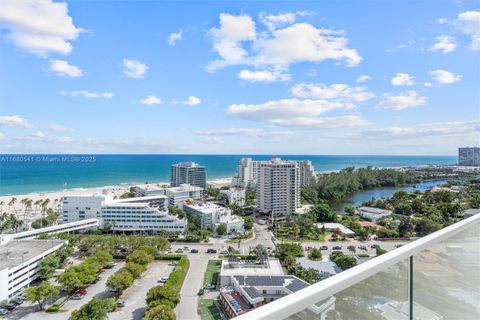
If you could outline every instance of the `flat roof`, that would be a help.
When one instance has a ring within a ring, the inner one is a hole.
[[[358,209],[361,211],[363,211],[376,214],[392,214],[392,212],[391,210],[383,209],[372,207],[367,207],[363,206],[365,207],[359,207]]]
[[[278,259],[273,259],[269,258],[271,259],[265,260],[265,264],[258,264],[246,263],[245,261],[235,262],[230,262],[226,259],[222,260],[222,264],[220,274],[222,276],[233,276],[238,275],[247,276],[262,275],[266,276],[277,275],[279,276],[284,274],[282,267]]]
[[[308,269],[308,268],[312,268],[317,270],[321,272],[325,272],[334,275],[343,271],[342,269],[337,266],[334,262],[330,261],[317,261],[309,260],[308,258],[304,257],[300,257],[295,260],[301,265],[301,266]]]
[[[6,244],[0,246],[0,270],[11,269],[42,254],[47,251],[65,243],[65,241],[59,240],[14,240]]]
[[[350,229],[339,223],[317,223],[317,228],[320,229],[323,227],[325,227],[325,229],[331,230],[338,229],[343,233],[348,235],[349,234],[354,234],[355,232]]]

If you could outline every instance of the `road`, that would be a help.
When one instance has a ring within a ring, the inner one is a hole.
[[[175,267],[169,266],[167,262],[152,262],[139,279],[135,280],[134,284],[126,290],[118,300],[125,300],[125,307],[120,308],[118,311],[108,314],[108,318],[111,320],[121,320],[128,319],[137,320],[142,318],[146,309],[146,296],[149,289],[159,284],[158,281],[161,277],[168,277]]]
[[[319,248],[322,246],[327,246],[329,250],[322,250],[322,253],[326,253],[330,254],[335,246],[340,246],[342,252],[346,254],[350,254],[350,251],[346,248],[349,246],[356,246],[356,253],[367,253],[374,257],[376,253],[376,249],[370,247],[374,244],[377,244],[382,248],[388,251],[394,250],[396,245],[408,243],[405,241],[385,241],[387,242],[379,241],[366,241],[362,242],[358,241],[336,241],[334,242],[307,242],[301,243],[305,250],[308,247],[314,248]],[[364,246],[367,248],[367,251],[362,250],[357,247]]]
[[[180,302],[176,308],[176,313],[177,319],[188,320],[193,320],[200,319],[198,312],[198,304],[199,298],[197,294],[199,290],[203,285],[203,281],[210,255],[202,253],[194,254],[189,253],[187,255],[190,261],[190,267],[184,282],[180,293],[181,297]]]

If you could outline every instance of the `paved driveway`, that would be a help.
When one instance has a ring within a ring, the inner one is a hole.
[[[210,256],[202,253],[197,254],[187,254],[190,261],[190,267],[181,290],[181,299],[179,304],[176,309],[177,320],[193,320],[200,319],[198,312],[198,306],[199,298],[197,294],[199,290],[203,285],[203,280],[204,276]]]
[[[121,308],[117,311],[108,315],[108,318],[112,320],[123,320],[130,319],[134,320],[143,318],[146,308],[146,296],[149,289],[159,284],[158,281],[161,277],[168,277],[175,267],[169,266],[167,262],[152,262],[139,279],[135,280],[134,284],[123,293],[119,300],[124,300],[126,304],[125,307]]]

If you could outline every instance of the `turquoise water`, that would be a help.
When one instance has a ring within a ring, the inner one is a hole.
[[[175,163],[183,161],[194,161],[206,167],[208,179],[213,179],[229,177],[233,175],[240,158],[247,156],[260,160],[267,159],[277,155],[0,155],[0,195],[26,194],[27,193],[57,191],[61,190],[66,181],[67,189],[84,188],[150,182],[168,182],[170,177],[170,166]],[[426,165],[454,164],[458,159],[454,156],[373,156],[291,155],[285,156],[279,155],[283,158],[293,160],[307,159],[312,161],[316,171],[332,171],[351,166],[358,167],[372,166],[377,167],[392,167]]]

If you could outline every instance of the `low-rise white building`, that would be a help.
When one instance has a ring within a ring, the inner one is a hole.
[[[236,276],[279,276],[284,275],[282,267],[279,260],[275,258],[266,257],[266,259],[264,259],[259,263],[254,263],[247,261],[241,260],[238,258],[231,258],[223,259],[220,271],[220,286],[226,286],[231,284],[231,277]]]
[[[230,209],[221,206],[210,202],[188,200],[183,203],[183,209],[189,217],[193,218],[198,226],[209,229],[216,233],[217,226],[224,225],[226,228],[226,233],[244,233],[244,220],[238,216],[232,214]]]
[[[236,204],[239,206],[241,206],[245,205],[246,196],[246,192],[245,189],[237,188],[233,187],[226,190],[221,190],[220,193],[225,194],[227,198],[228,204]]]
[[[65,243],[65,241],[57,240],[12,240],[0,246],[0,301],[7,300],[20,293],[21,290],[29,286],[31,282],[37,279],[38,264],[43,258],[61,248]]]
[[[339,223],[317,223],[317,228],[320,229],[324,228],[327,231],[334,231],[338,229],[338,230],[344,234],[349,237],[353,237],[355,236],[355,232],[350,229]]]
[[[62,222],[65,223],[84,220],[94,217],[98,219],[100,228],[104,228],[107,224],[112,231],[124,231],[137,232],[141,231],[152,232],[160,231],[184,233],[187,223],[186,219],[181,219],[168,213],[168,207],[169,199],[164,195],[119,199],[113,200],[111,196],[101,195],[80,195],[78,196],[67,196],[63,198],[62,217]]]
[[[137,197],[154,196],[165,195],[168,199],[168,206],[175,206],[181,209],[184,200],[190,199],[199,200],[203,198],[204,193],[204,189],[200,187],[187,184],[182,184],[177,187],[164,187],[157,185],[152,185],[149,184],[145,185],[140,185],[135,187],[136,191],[135,194]]]
[[[357,209],[357,214],[375,221],[379,220],[381,218],[386,217],[394,213],[390,210],[382,209],[371,207],[360,207],[358,208]]]

